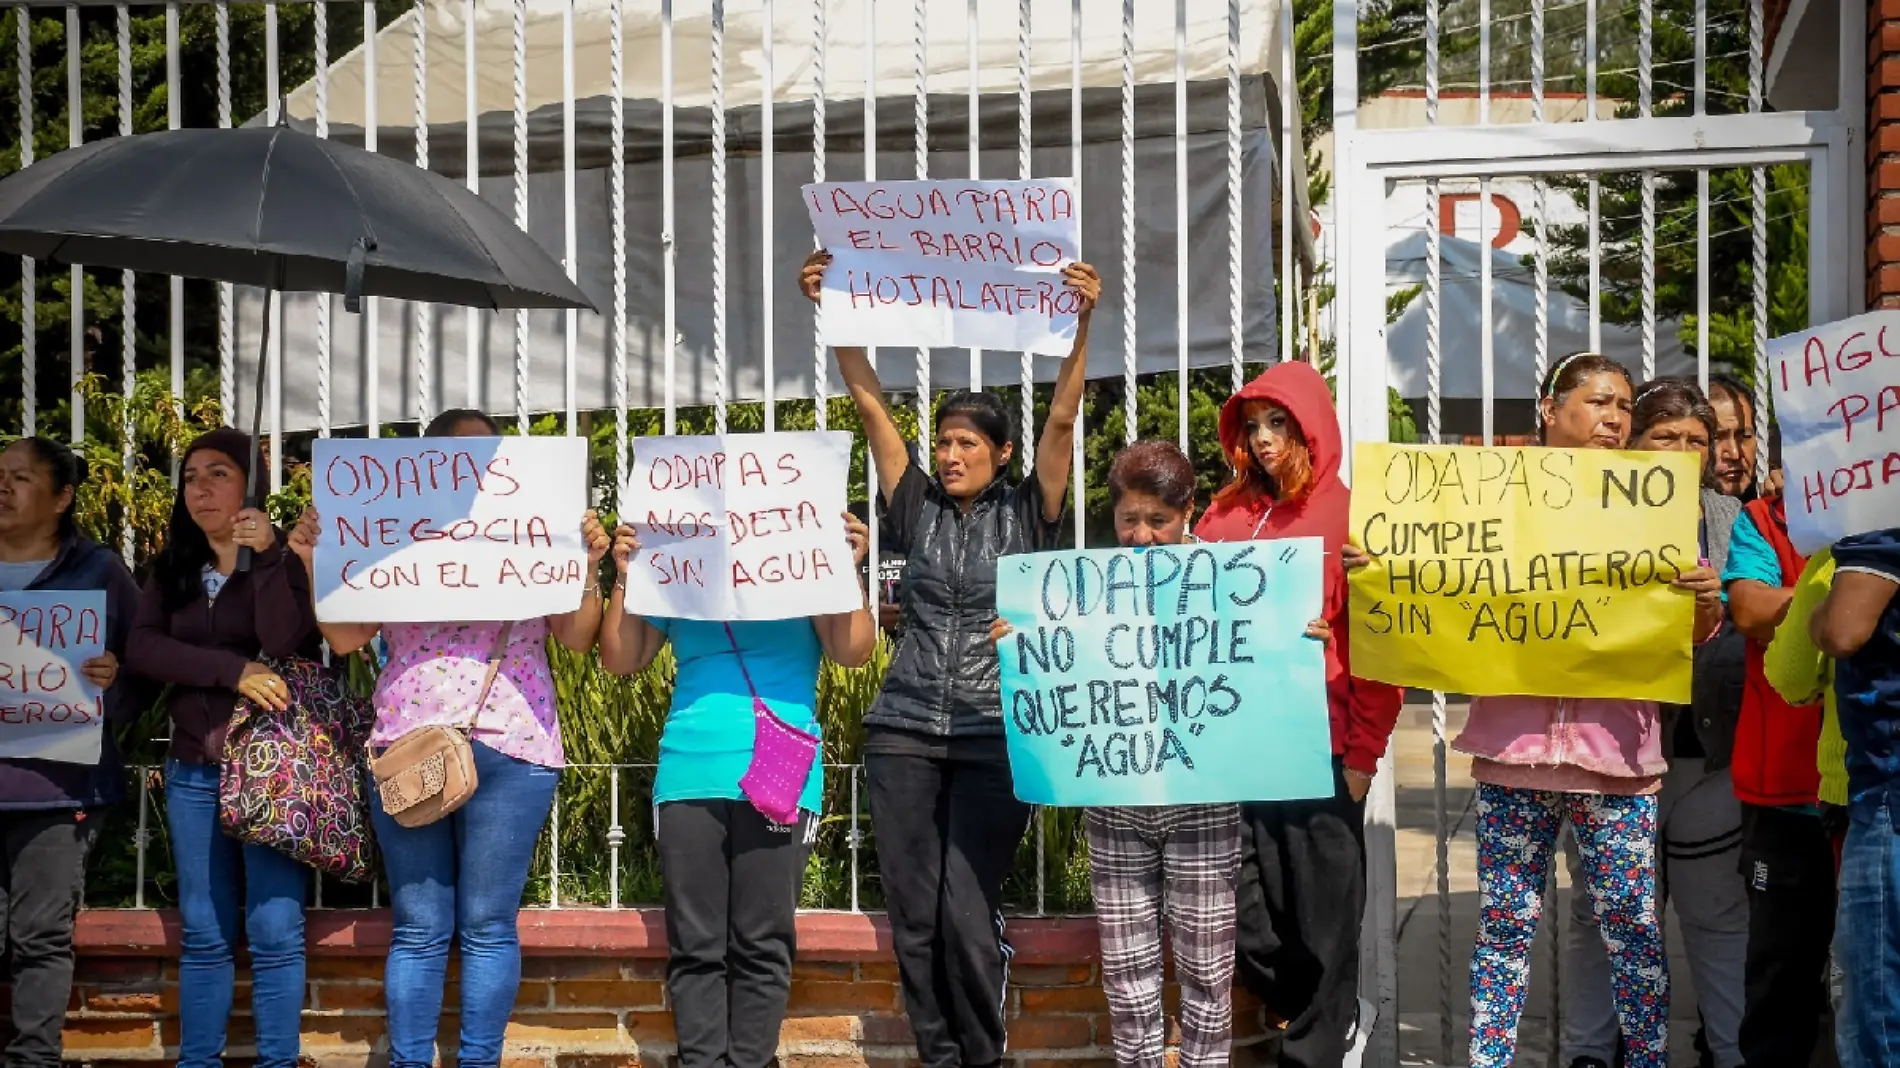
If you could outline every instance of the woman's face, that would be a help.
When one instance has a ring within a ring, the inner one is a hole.
[[[0,452],[0,535],[24,539],[52,538],[57,533],[59,516],[73,504],[73,487],[55,490],[52,471],[38,459],[31,445],[17,442]]]
[[[1128,489],[1122,493],[1112,510],[1118,544],[1127,547],[1179,544],[1184,541],[1188,524],[1192,515],[1192,505],[1178,509],[1150,493]]]
[[[1701,420],[1691,416],[1655,422],[1630,443],[1632,448],[1647,451],[1674,451],[1695,453],[1706,469],[1711,451],[1710,436],[1707,427]]]
[[[1550,397],[1541,402],[1546,430],[1546,444],[1552,447],[1614,449],[1623,448],[1627,442],[1630,424],[1631,392],[1628,380],[1613,372],[1604,371],[1587,376],[1564,397],[1560,406]]]
[[[193,453],[181,474],[181,490],[190,517],[209,538],[228,536],[237,513],[243,506],[245,488],[242,470],[234,459],[214,449],[206,448]]]
[[[1242,429],[1252,457],[1261,470],[1271,475],[1277,474],[1290,446],[1305,446],[1305,440],[1297,422],[1289,411],[1270,402],[1257,400],[1248,402],[1242,409]]]
[[[1756,460],[1757,440],[1746,408],[1725,390],[1718,388],[1710,391],[1709,399],[1717,418],[1716,438],[1712,443],[1712,472],[1717,489],[1730,496],[1741,496],[1753,482]]]
[[[1012,453],[1012,446],[1005,444],[999,448],[965,416],[954,414],[943,418],[938,423],[933,453],[937,472],[946,490],[954,499],[972,499],[989,486],[1005,468]]]

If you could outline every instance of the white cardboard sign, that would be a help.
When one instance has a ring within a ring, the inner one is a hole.
[[[0,593],[0,758],[37,759],[92,765],[100,758],[104,717],[103,692],[86,679],[81,668],[85,661],[103,655],[106,626],[106,596],[103,590],[79,591],[29,591]]]
[[[1072,347],[1081,299],[1063,283],[1062,269],[1079,258],[1080,226],[1072,177],[1013,181],[909,181],[817,183],[801,187],[820,245],[832,254],[818,313],[819,329],[827,344],[981,348],[1066,355]]]
[[[319,439],[313,449],[312,484],[322,532],[314,556],[318,619],[336,622],[403,622],[520,620],[574,611],[590,582],[580,528],[587,503],[587,441],[578,437]]]
[[[1781,435],[1786,507],[1790,537],[1798,551],[1809,555],[1848,535],[1900,525],[1900,312],[1874,312],[1784,335],[1770,343],[1768,363]]]
[[[621,521],[634,527],[642,545],[627,575],[626,610],[641,615],[709,620],[773,620],[855,611],[865,605],[844,524],[851,437],[842,431],[796,432],[636,438],[620,500]]]

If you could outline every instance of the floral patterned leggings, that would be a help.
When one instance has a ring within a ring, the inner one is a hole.
[[[1479,784],[1477,836],[1480,922],[1472,959],[1470,1064],[1475,1068],[1504,1068],[1513,1062],[1520,1016],[1526,1000],[1531,950],[1557,835],[1566,818],[1574,829],[1592,902],[1610,958],[1614,999],[1627,1051],[1627,1068],[1664,1068],[1667,1062],[1668,973],[1656,889],[1655,856],[1657,801],[1654,795],[1624,796],[1538,791]]]

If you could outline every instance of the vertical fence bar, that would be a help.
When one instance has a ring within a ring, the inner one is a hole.
[[[237,421],[234,355],[234,287],[228,283],[218,283],[218,311],[219,395],[221,416],[226,425],[235,425]],[[219,128],[230,128],[232,124],[229,9],[227,4],[219,3],[214,8],[217,94],[217,119]]]
[[[876,61],[877,29],[875,0],[863,0],[863,15],[864,53],[861,59],[865,73],[863,88],[863,179],[868,182],[877,179],[877,68]],[[866,456],[868,550],[866,560],[874,562],[880,560],[880,527],[876,503],[879,499],[878,480],[875,455],[867,446]],[[866,346],[867,360],[875,371],[879,350],[874,346]],[[929,442],[919,439],[917,451],[920,455],[929,450]]]
[[[1534,250],[1534,360],[1540,385],[1549,360],[1549,325],[1548,198],[1548,183],[1541,174],[1534,182],[1534,195],[1536,219]],[[1546,0],[1532,0],[1531,15],[1532,32],[1531,79],[1532,121],[1540,124],[1546,121],[1545,100],[1545,28]]]
[[[127,484],[132,484],[135,476],[135,463],[133,405],[137,382],[136,280],[132,270],[121,271],[122,405],[120,419],[122,473]],[[133,131],[130,13],[127,4],[119,3],[115,10],[118,77],[119,136],[130,136]],[[129,566],[135,562],[135,531],[132,523],[124,522],[121,532],[121,554]],[[274,5],[267,9],[274,13]]]
[[[615,498],[618,512],[627,514],[628,505],[617,496],[626,479],[628,435],[628,409],[626,319],[628,309],[626,255],[624,99],[625,93],[623,0],[610,0],[610,89],[611,151],[609,177],[610,219],[613,255],[610,337],[615,415]],[[614,770],[614,789],[617,814],[619,771]],[[617,889],[618,860],[614,864],[614,882]],[[614,822],[617,829],[620,822],[616,813]],[[616,888],[613,901],[618,904]]]
[[[981,90],[980,69],[979,0],[967,0],[966,18],[968,78],[967,129],[969,175],[972,180],[981,180],[980,143],[980,106]],[[982,389],[982,348],[972,347],[969,351],[969,390]],[[822,7],[824,0],[817,0]]]
[[[726,286],[727,160],[725,99],[725,0],[712,0],[710,31],[711,63],[712,178],[711,182],[712,344],[715,379],[715,426],[718,433],[725,433],[727,425],[728,381],[726,328],[727,298]]]
[[[1435,691],[1432,696],[1434,859],[1435,893],[1437,912],[1439,1064],[1453,1065],[1453,969],[1449,867],[1448,756],[1445,694]],[[1442,312],[1441,199],[1438,179],[1426,180],[1427,207],[1425,288],[1427,381],[1426,431],[1429,442],[1443,445],[1442,404]],[[1425,19],[1425,105],[1427,126],[1437,126],[1440,92],[1440,0],[1427,0]],[[1534,37],[1541,33],[1541,0],[1533,0],[1537,7],[1533,15]]]
[[[1078,217],[1080,213],[1084,182],[1082,166],[1083,96],[1082,0],[1071,0],[1070,23],[1070,121],[1070,171],[1074,178]],[[1086,468],[1084,457],[1088,405],[1085,394],[1076,414],[1076,424],[1071,443],[1072,455],[1071,462],[1074,487],[1074,535],[1076,548],[1086,548]],[[1082,369],[1086,391],[1086,358]]]
[[[575,50],[574,23],[574,0],[567,0],[562,9],[562,78],[564,246],[563,265],[570,281],[578,281],[576,203],[575,87],[574,76]],[[570,308],[565,311],[563,349],[565,433],[571,436],[577,432],[577,336],[579,327],[578,310]]]
[[[675,177],[674,38],[673,0],[661,0],[662,154],[663,330],[663,354],[664,434],[674,435],[677,427],[676,369],[678,332],[677,327],[677,271]]]
[[[1134,46],[1134,0],[1123,0],[1121,34],[1122,79],[1121,88],[1121,240],[1122,278],[1121,310],[1123,330],[1124,427],[1126,444],[1138,438],[1138,394],[1137,293],[1136,285],[1137,265],[1134,167],[1134,107],[1135,103]]]
[[[550,878],[549,909],[560,909],[560,863],[561,805],[559,793],[557,788],[550,810],[549,819],[549,872]]]
[[[1495,369],[1493,328],[1494,324],[1494,310],[1492,296],[1493,268],[1490,219],[1492,207],[1491,181],[1488,175],[1480,178],[1478,204],[1478,238],[1480,309],[1480,364],[1481,378],[1482,432],[1486,446],[1492,444],[1494,433]]]
[[[479,142],[480,113],[477,71],[477,0],[465,0],[463,13],[464,91],[465,144],[464,151],[465,186],[471,193],[480,194]],[[464,363],[464,405],[480,411],[486,390],[484,354],[482,350],[481,312],[471,306],[464,311],[465,344]]]
[[[1594,171],[1587,180],[1589,340],[1591,350],[1601,351],[1601,298],[1600,181]],[[1597,121],[1598,32],[1597,17],[1598,9],[1597,0],[1588,0],[1586,7],[1586,63],[1585,122]]]
[[[332,422],[332,299],[328,293],[314,293],[316,318],[318,435],[322,437],[330,437]],[[328,2],[317,0],[313,12],[314,48],[314,82],[316,134],[320,139],[329,137],[328,100]]]
[[[625,839],[625,834],[621,818],[620,766],[611,764],[608,768],[610,793],[610,826],[608,832],[608,841],[610,858],[609,877],[609,908],[620,909],[620,851]],[[614,32],[616,46],[619,39],[619,26],[621,6],[618,0],[612,4],[611,12],[615,25]],[[618,74],[618,58],[616,57],[616,74]]]
[[[1242,213],[1242,156],[1241,152],[1240,57],[1241,10],[1239,0],[1229,0],[1227,7],[1227,181],[1230,378],[1231,391],[1238,392],[1243,382],[1244,336]],[[1288,86],[1283,68],[1280,91],[1283,125],[1287,114]],[[1290,17],[1290,6],[1283,3],[1280,16],[1283,20]],[[1285,359],[1289,348],[1283,339],[1281,353]]]
[[[848,842],[850,869],[850,912],[857,913],[861,911],[859,890],[860,882],[860,846],[862,837],[860,827],[859,775],[862,765],[853,765],[849,767],[850,780],[851,818]]]
[[[380,297],[367,296],[363,298],[361,315],[362,335],[365,339],[361,368],[363,372],[363,394],[366,406],[365,417],[366,432],[369,437],[378,437],[381,426],[380,401],[381,397],[380,350]],[[378,107],[377,14],[374,2],[364,2],[363,7],[363,25],[362,68],[364,72],[364,148],[376,153],[379,128]]]
[[[1294,7],[1290,0],[1283,0],[1280,6],[1280,126],[1278,143],[1281,213],[1280,240],[1280,355],[1283,362],[1295,358],[1295,335],[1298,323],[1298,265],[1294,225],[1304,225],[1304,219],[1296,219],[1298,205],[1295,190],[1295,161],[1298,150],[1293,133],[1295,115],[1299,106],[1298,87],[1294,61]],[[1230,104],[1229,137],[1230,182],[1238,183],[1239,138],[1237,96]],[[1230,226],[1236,229],[1229,240],[1238,246],[1237,220],[1231,216],[1238,211],[1238,194],[1230,189]],[[1237,46],[1238,28],[1237,5],[1230,5],[1230,48]],[[1230,59],[1230,90],[1237,90],[1237,56]],[[1235,378],[1238,383],[1239,371],[1236,363]]]
[[[1750,169],[1751,294],[1752,325],[1750,366],[1753,370],[1754,394],[1753,429],[1759,433],[1767,420],[1769,381],[1767,342],[1769,334],[1767,216],[1767,168],[1757,166]],[[1749,113],[1756,114],[1762,110],[1764,91],[1764,0],[1751,0],[1749,7]],[[1757,443],[1756,478],[1758,484],[1768,478],[1769,452],[1765,442]]]
[[[426,171],[430,166],[428,135],[429,125],[427,86],[427,8],[425,0],[415,0],[411,15],[414,35],[413,60],[413,94],[415,157],[416,166]],[[414,320],[415,382],[414,416],[418,434],[426,427],[434,411],[432,399],[433,306],[425,302],[414,302],[411,306]]]
[[[168,322],[169,388],[176,413],[182,417],[185,397],[184,350],[184,279],[175,275],[168,279],[169,289]],[[179,129],[182,121],[181,106],[180,12],[177,0],[170,0],[165,9],[167,128],[173,130]],[[23,306],[30,313],[31,304]]]
[[[929,115],[927,35],[928,31],[928,0],[913,0],[914,99],[913,106],[914,160],[915,176],[918,180],[928,179]],[[920,443],[933,440],[931,425],[931,354],[929,346],[918,346],[916,350],[916,364],[918,439]],[[930,451],[919,447],[919,461],[929,470]]]
[[[1710,281],[1708,275],[1711,264],[1710,253],[1710,174],[1708,168],[1697,168],[1697,185],[1696,291],[1697,299],[1697,372],[1699,382],[1706,384],[1709,372],[1710,354],[1710,330],[1709,317],[1711,309]]]
[[[1695,0],[1694,13],[1694,81],[1693,90],[1694,108],[1697,115],[1707,114],[1707,44],[1708,22],[1707,0]]]
[[[134,840],[135,850],[135,871],[134,908],[145,909],[146,864],[151,835],[149,822],[151,781],[153,770],[150,766],[139,766],[133,770],[138,782],[138,795],[137,822]]]
[[[762,69],[760,173],[761,253],[762,389],[763,430],[769,433],[776,428],[775,316],[776,266],[774,258],[774,163],[776,132],[774,113],[776,82],[774,63],[775,13],[773,0],[762,0],[762,24],[760,60]]]
[[[1657,353],[1656,342],[1656,171],[1646,168],[1641,174],[1641,225],[1640,248],[1642,343],[1643,375],[1645,382],[1655,377]],[[1651,118],[1653,111],[1653,0],[1642,0],[1639,6],[1639,49],[1638,53],[1639,113],[1642,118]]]
[[[30,257],[21,257],[22,285],[22,339],[23,435],[30,436],[37,434],[37,291],[36,262]],[[24,7],[15,9],[17,66],[20,125],[21,169],[32,165],[35,154],[34,147],[31,9]],[[169,5],[168,27],[171,31],[168,58],[174,70],[176,62],[176,4]],[[178,83],[174,74],[168,85],[175,87]]]
[[[69,271],[70,297],[70,371],[71,396],[70,425],[71,445],[81,447],[85,439],[85,405],[77,388],[86,370],[84,307],[84,275],[81,268],[75,265]],[[83,104],[81,74],[81,28],[77,7],[68,7],[65,12],[66,36],[68,135],[69,148],[80,146],[83,141]]]
[[[1018,81],[1018,176],[1026,181],[1032,177],[1032,42],[1031,37],[1033,0],[1019,0],[1017,73]],[[1033,469],[1037,436],[1033,423],[1035,390],[1032,354],[1025,350],[1020,355],[1021,396],[1022,469],[1026,474]]]
[[[1175,221],[1177,229],[1175,246],[1177,389],[1178,444],[1185,453],[1188,447],[1188,418],[1189,392],[1188,369],[1190,344],[1189,327],[1187,164],[1187,73],[1186,42],[1187,0],[1175,0],[1174,43],[1175,47],[1174,84]]]
[[[827,0],[812,0],[813,20],[813,73],[812,127],[813,181],[820,184],[826,180],[826,68],[828,39]],[[814,403],[815,425],[820,431],[828,428],[828,352],[814,314],[813,358],[814,362]],[[875,575],[876,560],[870,564]]]
[[[515,224],[526,233],[528,227],[526,77],[526,30],[527,0],[515,0],[513,8],[513,52],[511,65],[513,81],[513,163]],[[528,312],[517,309],[514,318],[515,403],[518,434],[526,436],[531,432],[529,385],[530,354]]]

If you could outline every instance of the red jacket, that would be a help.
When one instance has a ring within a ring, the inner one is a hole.
[[[1821,704],[1790,706],[1768,682],[1764,670],[1765,647],[1751,639],[1746,644],[1746,675],[1733,752],[1732,776],[1735,795],[1743,802],[1766,807],[1816,804],[1819,781],[1816,753],[1822,718]],[[1806,566],[1806,558],[1796,553],[1788,535],[1782,498],[1752,500],[1744,509],[1744,516],[1755,525],[1776,553],[1781,572],[1781,587],[1793,587]]]
[[[1233,541],[1311,536],[1323,538],[1327,550],[1323,611],[1333,635],[1325,653],[1333,752],[1351,769],[1367,774],[1375,773],[1399,714],[1403,692],[1397,687],[1350,676],[1348,588],[1338,554],[1349,532],[1350,493],[1338,475],[1344,452],[1331,394],[1323,377],[1308,364],[1295,362],[1273,366],[1227,400],[1220,417],[1219,437],[1225,455],[1243,444],[1242,407],[1248,400],[1267,400],[1287,410],[1298,424],[1311,454],[1316,483],[1301,499],[1275,502],[1263,497],[1252,502],[1211,506],[1196,525],[1194,534],[1206,541]]]

